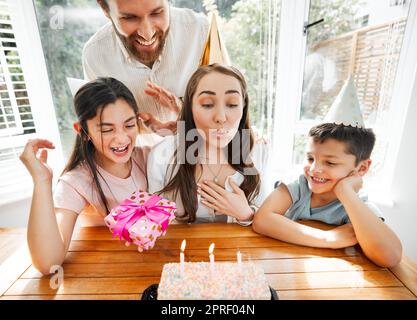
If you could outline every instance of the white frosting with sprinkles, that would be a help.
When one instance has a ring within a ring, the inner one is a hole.
[[[263,270],[258,266],[252,262],[243,262],[240,266],[235,262],[216,262],[214,265],[214,273],[210,269],[210,263],[206,262],[186,262],[184,265],[184,273],[181,275],[179,263],[169,263],[164,265],[158,291],[158,300],[183,300],[187,299],[194,300],[202,299],[217,300],[267,300],[271,299],[271,293]]]

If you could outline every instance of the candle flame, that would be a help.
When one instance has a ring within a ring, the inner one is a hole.
[[[186,241],[185,238],[182,242],[181,247],[181,251],[184,252],[186,245]]]
[[[214,249],[215,244],[213,243],[212,242],[209,248],[209,254],[212,254]]]

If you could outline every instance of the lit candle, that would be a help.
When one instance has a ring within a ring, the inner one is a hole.
[[[210,267],[210,269],[213,276],[214,273],[214,256],[213,252],[215,244],[213,243],[212,242],[209,248]]]
[[[182,242],[181,246],[180,259],[180,268],[181,276],[183,276],[184,272],[184,252],[186,244],[186,240],[184,239]]]
[[[237,255],[236,253],[237,259],[237,265],[239,269],[239,272],[242,268],[242,254],[241,254],[239,249],[237,249]]]

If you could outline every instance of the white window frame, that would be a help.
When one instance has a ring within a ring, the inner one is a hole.
[[[292,162],[294,142],[294,134],[309,131],[307,130],[317,122],[305,120],[298,122],[299,112],[302,96],[302,90],[306,45],[306,38],[303,34],[304,23],[308,20],[308,13],[310,5],[310,0],[282,0],[281,7],[280,39],[278,61],[277,100],[274,122],[273,149],[272,161],[274,165],[271,169],[274,176],[278,179],[293,177],[301,173],[301,166],[294,166]],[[408,108],[412,108],[411,98],[417,64],[417,37],[415,33],[417,29],[417,1],[411,1],[397,72],[394,84],[391,103],[396,108],[390,108],[391,130],[392,134],[381,174],[384,182],[377,186],[373,186],[368,190],[370,199],[385,206],[394,207],[394,202],[391,196],[391,190],[402,137],[405,120]]]
[[[278,60],[277,95],[274,120],[273,147],[273,158],[274,168],[272,168],[278,179],[290,173],[295,171],[292,164],[293,148],[293,137],[296,130],[296,125],[299,108],[295,107],[301,103],[302,86],[306,45],[306,38],[303,34],[304,22],[307,21],[309,5],[309,1],[300,0],[296,1],[288,0],[281,0],[280,37]]]
[[[56,148],[50,154],[48,161],[49,166],[53,169],[55,181],[63,166],[63,157],[57,121],[44,57],[40,38],[35,9],[33,1],[21,0],[9,1],[9,6],[11,11],[13,28],[23,70],[34,123],[35,123],[36,133],[16,136],[0,137],[0,145],[4,148],[15,148],[24,146],[29,139],[40,138],[45,138],[53,142]],[[23,165],[19,165],[18,170],[24,170],[28,178],[19,186],[18,190],[15,189],[5,194],[0,194],[0,205],[6,204],[26,198],[31,197],[33,185],[29,174],[26,170]]]

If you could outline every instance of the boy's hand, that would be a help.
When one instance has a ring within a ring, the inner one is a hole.
[[[326,241],[329,245],[330,248],[335,249],[343,248],[353,246],[358,243],[352,224],[348,222],[348,224],[343,225],[327,231],[325,231],[326,235]]]
[[[334,188],[334,192],[339,199],[339,194],[340,194],[348,190],[354,190],[357,194],[363,185],[363,181],[362,176],[359,175],[356,171],[352,171],[348,176],[338,181]]]

